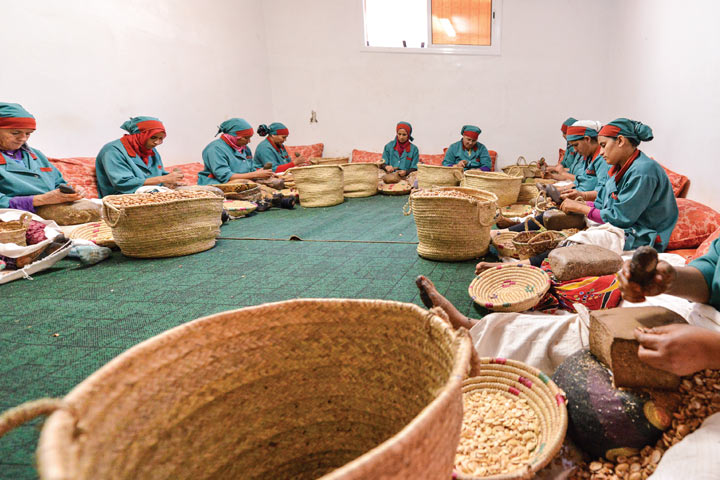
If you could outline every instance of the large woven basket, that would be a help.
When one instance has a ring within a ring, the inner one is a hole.
[[[174,257],[205,251],[213,247],[220,232],[223,198],[210,192],[194,191],[177,191],[152,194],[113,195],[103,197],[103,215],[106,223],[111,227],[113,239],[124,255],[132,257],[145,258]],[[154,203],[122,206],[130,198],[144,201],[153,198],[175,198],[167,201],[149,200]]]
[[[26,246],[26,232],[32,220],[30,213],[23,213],[18,220],[4,221],[0,221],[0,243],[13,243],[22,246]]]
[[[487,253],[490,240],[490,229],[497,216],[497,198],[493,193],[462,187],[438,187],[428,191],[438,196],[424,196],[429,192],[422,190],[412,193],[404,210],[405,215],[413,214],[417,229],[419,243],[417,249],[419,256],[430,259],[444,261],[461,261],[481,257]],[[459,192],[471,198],[453,197],[451,192]]]
[[[349,157],[312,157],[308,160],[314,165],[343,165],[349,163]]]
[[[314,165],[316,166],[296,167],[290,169],[293,175],[300,198],[300,204],[305,208],[333,206],[344,202],[344,190],[343,169],[338,165]]]
[[[366,197],[378,194],[378,172],[379,168],[377,164],[371,163],[351,163],[341,166],[343,173],[344,197]]]
[[[425,188],[449,186],[459,186],[463,177],[462,172],[462,168],[458,167],[450,167],[434,165],[418,164],[418,173],[417,175],[419,188]]]
[[[469,287],[469,293],[474,302],[487,309],[500,312],[522,312],[535,306],[543,297],[550,287],[550,277],[541,269],[530,265],[516,264],[505,264],[485,270],[472,281]]]
[[[518,196],[517,203],[529,205],[534,205],[536,199],[540,193],[537,187],[532,183],[522,183],[520,187]]]
[[[501,172],[486,172],[478,170],[468,170],[464,174],[463,186],[487,191],[495,194],[498,198],[498,206],[501,207],[512,204],[517,203],[523,176],[511,176]]]
[[[531,453],[529,461],[524,468],[502,474],[481,477],[477,477],[459,472],[454,475],[459,480],[472,480],[479,478],[486,480],[516,480],[528,478],[549,464],[561,449],[567,431],[568,419],[565,393],[545,374],[539,370],[524,363],[508,359],[484,357],[480,359],[479,373],[463,382],[463,393],[467,394],[479,390],[483,390],[500,394],[511,399],[524,399],[538,419],[540,428],[536,433],[537,445]],[[503,412],[496,412],[496,418],[502,417]]]
[[[347,480],[404,478],[450,479],[462,421],[461,384],[469,369],[472,345],[467,330],[454,331],[444,319],[413,304],[376,300],[304,299],[256,306],[220,313],[184,324],[131,348],[97,371],[54,404],[22,406],[4,416],[11,428],[39,414],[55,411],[44,424],[37,451],[39,473],[42,480],[131,479],[300,479]],[[0,420],[0,436],[9,425]]]

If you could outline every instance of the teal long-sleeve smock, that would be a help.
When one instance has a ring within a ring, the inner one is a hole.
[[[571,145],[567,144],[564,154],[563,158],[560,163],[561,163],[562,167],[567,168],[570,173],[573,173],[573,168],[579,155]]]
[[[22,151],[22,163],[0,152],[0,208],[9,208],[12,197],[31,196],[43,194],[55,189],[66,182],[57,168],[51,164],[43,153],[26,146]]]
[[[253,163],[253,157],[251,149],[247,146],[243,147],[242,151],[235,150],[222,139],[216,139],[205,147],[202,153],[203,162],[205,167],[198,175],[198,185],[220,184],[229,182],[233,174],[240,174],[249,173],[255,171],[256,169]]]
[[[689,266],[696,268],[702,273],[708,286],[710,293],[710,299],[709,304],[713,306],[715,309],[720,310],[720,265],[719,261],[720,255],[720,239],[716,239],[710,246],[708,253],[690,262]]]
[[[600,216],[603,221],[624,230],[626,235],[625,250],[632,250],[645,245],[652,246],[662,253],[667,247],[670,236],[677,222],[678,216],[678,208],[670,182],[663,168],[656,162],[641,152],[619,180],[611,175],[605,185]]]
[[[273,172],[277,172],[277,167],[291,162],[291,158],[284,145],[280,145],[277,149],[266,137],[258,146],[255,153],[255,157],[253,161],[254,170],[262,169],[267,162],[271,163]]]
[[[461,140],[450,145],[447,150],[442,165],[445,166],[453,166],[463,160],[469,161],[464,170],[473,169],[480,169],[484,171],[490,171],[492,168],[492,164],[488,149],[481,143],[477,143],[474,149],[469,151],[465,150]]]
[[[119,138],[103,146],[96,158],[96,174],[98,185],[99,197],[103,197],[109,195],[134,193],[149,178],[169,174],[163,167],[160,155],[156,149],[152,149],[153,154],[148,158],[147,166],[139,156],[130,156]]]
[[[416,170],[419,159],[419,150],[414,144],[410,144],[410,152],[403,150],[400,156],[395,148],[396,140],[391,140],[384,148],[382,156],[382,159],[385,165],[393,166],[397,170],[409,171],[407,170]]]
[[[599,147],[590,159],[577,155],[576,163],[574,168],[575,180],[575,188],[579,191],[595,191],[604,185],[607,180],[608,171],[610,167],[600,153]]]

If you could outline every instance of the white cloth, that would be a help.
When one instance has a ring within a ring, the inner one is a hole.
[[[32,219],[46,225],[45,234],[47,239],[37,244],[24,247],[13,243],[0,243],[0,255],[12,258],[18,258],[27,255],[44,248],[55,238],[60,234],[60,227],[53,221],[44,219],[35,214],[30,213]],[[0,209],[0,220],[7,221],[18,220],[27,211],[12,209]]]
[[[161,192],[165,192],[174,191],[171,189],[163,186],[157,185],[145,185],[138,188],[135,193],[146,193]]]
[[[700,428],[686,437],[666,451],[655,472],[650,478],[654,480],[674,480],[686,478],[695,480],[706,479],[716,479],[720,478],[720,433],[720,412],[706,418]]]
[[[581,127],[590,128],[598,132],[602,128],[603,124],[601,122],[594,120],[580,120],[575,122],[571,125],[574,127],[576,126]]]
[[[602,225],[592,226],[569,237],[566,241],[589,245],[594,245],[606,248],[620,255],[624,254],[623,253],[625,242],[625,234],[623,230],[607,223]]]

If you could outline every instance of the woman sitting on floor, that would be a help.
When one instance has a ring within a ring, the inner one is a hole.
[[[577,121],[574,117],[569,117],[561,126],[561,130],[563,137],[566,141],[566,148],[562,160],[556,165],[548,167],[547,172],[551,178],[558,180],[570,180],[574,181],[575,177],[574,172],[573,174],[575,164],[579,157],[577,153],[567,140],[567,128]]]
[[[273,172],[280,173],[290,168],[307,165],[310,163],[302,157],[291,159],[284,145],[284,143],[289,135],[289,131],[285,125],[276,121],[268,126],[263,124],[258,127],[258,135],[268,137],[258,145],[254,161],[254,165],[255,169],[271,169]]]
[[[462,139],[450,145],[447,150],[442,165],[445,166],[461,166],[464,170],[473,169],[479,169],[483,171],[492,171],[492,162],[488,150],[483,144],[478,142],[478,138],[481,131],[479,127],[471,125],[464,125],[461,130]]]
[[[120,128],[129,132],[120,139],[110,142],[103,146],[96,158],[96,174],[98,185],[99,197],[110,195],[135,193],[141,186],[163,186],[171,188],[181,184],[183,173],[179,169],[169,173],[164,168],[159,154],[155,148],[162,144],[166,136],[165,126],[156,118],[145,116],[137,116],[123,123]]]
[[[608,224],[622,230],[624,234],[624,250],[629,251],[644,245],[651,246],[662,253],[665,249],[678,218],[678,208],[669,179],[661,166],[638,149],[640,142],[653,140],[652,130],[647,125],[624,118],[619,118],[602,127],[599,133],[599,142],[602,157],[611,166],[607,182],[600,190],[595,201],[564,200],[559,209],[567,213],[581,213],[596,224]],[[547,252],[522,262],[539,266],[547,256]],[[475,269],[479,272],[497,264],[489,262],[480,262]],[[509,228],[513,231],[524,230],[523,224]]]
[[[27,145],[27,141],[36,128],[35,118],[20,105],[12,103],[0,103],[0,208],[9,208],[35,212],[35,207],[73,202],[82,198],[84,191],[81,187],[74,188],[76,193],[63,193],[58,188],[66,182],[56,167],[50,163],[43,153]]]
[[[575,178],[573,187],[566,189],[562,192],[564,198],[575,199],[579,197],[589,201],[594,200],[598,189],[607,181],[609,166],[601,154],[601,148],[597,139],[599,130],[602,126],[600,122],[589,120],[576,122],[568,128],[567,137],[568,143],[577,153],[576,162],[573,167]]]
[[[222,133],[221,138],[213,141],[203,149],[202,156],[205,169],[198,174],[198,185],[221,184],[239,180],[251,180],[271,178],[274,173],[269,169],[255,169],[252,152],[248,145],[254,132],[249,123],[240,118],[232,118],[223,122],[219,127],[218,133]]]
[[[396,125],[396,137],[385,146],[382,156],[382,163],[380,167],[389,173],[396,172],[401,178],[405,178],[409,174],[417,170],[417,166],[419,159],[419,152],[417,147],[411,143],[413,140],[411,123],[402,121]]]

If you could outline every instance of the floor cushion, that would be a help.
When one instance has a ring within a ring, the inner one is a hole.
[[[687,191],[689,188],[690,181],[688,177],[678,174],[667,168],[663,166],[663,168],[667,174],[672,186],[675,197],[679,198],[683,198],[687,195]]]
[[[286,148],[291,158],[295,158],[295,154],[299,153],[301,157],[307,159],[315,157],[322,157],[324,149],[324,143],[318,143],[316,144],[308,145],[292,146],[286,145]]]
[[[204,169],[204,164],[201,162],[192,162],[184,164],[176,165],[168,165],[164,167],[168,171],[178,168],[183,172],[184,176],[182,182],[188,185],[197,185],[198,181],[198,173]]]
[[[444,158],[444,154],[419,154],[419,163],[430,165],[442,165]]]
[[[365,151],[353,149],[351,159],[351,163],[382,163],[382,155],[381,153]]]
[[[708,253],[711,245],[716,239],[720,237],[720,228],[716,229],[710,236],[706,238],[703,242],[697,249],[692,259],[698,258]]]
[[[99,198],[98,191],[95,167],[95,157],[78,157],[76,158],[64,158],[60,159],[50,158],[48,159],[61,173],[66,181],[71,185],[84,187],[87,198]]]
[[[701,244],[720,227],[720,214],[710,207],[695,201],[684,198],[677,198],[679,213],[678,221],[669,239],[668,249],[673,249],[696,248]]]

